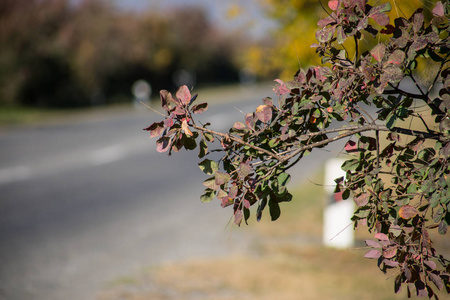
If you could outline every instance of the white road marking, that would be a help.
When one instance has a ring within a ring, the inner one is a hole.
[[[95,166],[107,164],[112,162],[117,161],[125,157],[126,155],[126,148],[118,144],[115,145],[113,145],[103,148],[92,151],[88,157],[88,161],[93,165]]]
[[[2,169],[0,169],[0,184],[8,183],[12,182],[26,179],[32,176],[32,172],[31,168],[24,166],[17,166],[15,167],[8,168]]]

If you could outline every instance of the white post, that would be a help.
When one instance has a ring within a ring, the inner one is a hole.
[[[323,235],[323,243],[325,246],[337,248],[348,248],[354,246],[354,234],[353,225],[351,220],[354,210],[354,205],[352,199],[342,200],[341,194],[335,194],[334,189],[336,184],[334,180],[339,177],[345,176],[345,172],[341,168],[341,166],[345,160],[341,159],[331,159],[326,163],[325,170],[325,188],[327,196],[327,202],[324,212]]]

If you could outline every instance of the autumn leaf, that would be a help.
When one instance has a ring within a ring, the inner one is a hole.
[[[176,94],[177,99],[182,103],[187,106],[190,102],[191,98],[191,94],[187,86],[186,85],[182,85],[178,90]]]
[[[345,149],[346,152],[353,152],[358,149],[357,146],[356,142],[355,142],[351,140],[349,140],[345,145],[344,149]]]
[[[370,52],[372,56],[373,56],[376,61],[381,62],[382,59],[384,55],[386,50],[386,46],[384,44],[380,43],[379,42]]]
[[[261,122],[266,123],[270,121],[272,117],[272,109],[267,105],[261,105],[257,107],[256,112],[256,116]]]
[[[407,205],[405,205],[401,207],[399,211],[399,216],[404,219],[410,219],[416,216],[418,213],[417,208],[416,210],[413,206]]]
[[[339,1],[337,0],[331,0],[333,1],[328,1],[328,6],[331,10],[336,11],[339,5]]]
[[[162,137],[156,141],[157,145],[156,150],[160,153],[166,152],[170,147],[171,144],[170,139],[171,138],[166,137]]]
[[[279,84],[273,90],[278,96],[282,96],[282,95],[290,93],[291,91],[290,89],[286,87],[286,85],[283,81],[279,79],[277,79],[273,80]]]
[[[443,16],[445,15],[444,10],[444,9],[443,5],[441,1],[438,1],[432,11],[432,13],[436,16],[444,17]]]
[[[156,137],[162,134],[164,130],[164,122],[162,121],[160,122],[155,122],[151,125],[143,130],[149,131],[150,132],[150,136],[151,138]]]
[[[194,114],[198,114],[202,113],[208,109],[208,104],[206,103],[199,103],[201,104],[194,105],[191,109]]]
[[[189,137],[193,136],[193,133],[190,131],[189,126],[186,119],[184,119],[183,118],[181,127],[185,134]]]
[[[364,256],[366,258],[373,259],[377,259],[381,256],[381,252],[378,250],[377,250],[371,249],[373,250],[369,250]]]

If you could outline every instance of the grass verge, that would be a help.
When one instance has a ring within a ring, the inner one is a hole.
[[[353,299],[406,299],[406,292],[394,295],[392,274],[384,275],[377,269],[376,262],[362,257],[367,250],[363,247],[344,250],[326,248],[319,245],[322,228],[323,188],[310,182],[306,182],[294,188],[294,201],[283,204],[281,219],[271,223],[267,214],[260,223],[252,222],[250,229],[258,238],[248,255],[231,255],[227,257],[198,259],[164,264],[123,280],[118,279],[103,291],[98,299],[102,300],[187,299],[215,299],[219,300],[232,299]],[[356,231],[355,236],[357,240],[370,237],[362,227]],[[322,182],[323,174],[318,174],[312,181],[318,183]]]

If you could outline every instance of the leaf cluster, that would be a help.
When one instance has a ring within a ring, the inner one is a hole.
[[[365,241],[371,249],[364,257],[376,259],[381,270],[395,269],[395,292],[400,291],[402,284],[406,285],[408,293],[437,298],[433,289],[450,291],[450,261],[436,251],[431,240],[432,230],[446,235],[450,221],[450,168],[449,164],[450,142],[450,79],[449,6],[447,1],[437,2],[433,10],[434,18],[426,25],[422,10],[418,9],[409,19],[397,18],[392,23],[387,13],[391,8],[389,3],[372,6],[364,0],[335,0],[327,3],[331,11],[328,17],[318,22],[316,52],[324,64],[304,70],[299,70],[292,81],[286,83],[277,79],[274,90],[278,99],[265,98],[253,113],[248,113],[242,122],[238,122],[226,133],[217,132],[194,123],[193,115],[206,109],[206,103],[190,107],[194,99],[185,86],[181,87],[174,98],[166,91],[161,91],[162,107],[168,112],[164,121],[153,124],[147,129],[153,137],[161,135],[157,142],[157,151],[177,151],[184,147],[193,150],[199,137],[200,169],[209,176],[204,182],[205,192],[200,198],[205,202],[218,198],[223,207],[233,206],[234,223],[239,224],[249,219],[251,206],[256,205],[256,219],[260,220],[264,210],[268,207],[272,221],[281,215],[280,203],[293,199],[287,188],[290,177],[288,170],[314,150],[343,139],[347,140],[344,149],[349,158],[341,165],[347,176],[336,179],[336,191],[346,200],[352,195],[357,207],[352,219],[355,225],[364,224],[375,234],[374,239]],[[439,65],[432,81],[427,87],[418,83],[415,72],[421,58]],[[383,36],[385,41],[362,53],[358,51],[364,38],[363,31],[378,37]],[[223,151],[223,156],[217,161],[203,157],[215,150]],[[344,46],[349,38],[354,44],[353,57]],[[209,151],[208,144],[218,140],[221,148]],[[408,88],[404,88],[406,82],[410,83]]]

